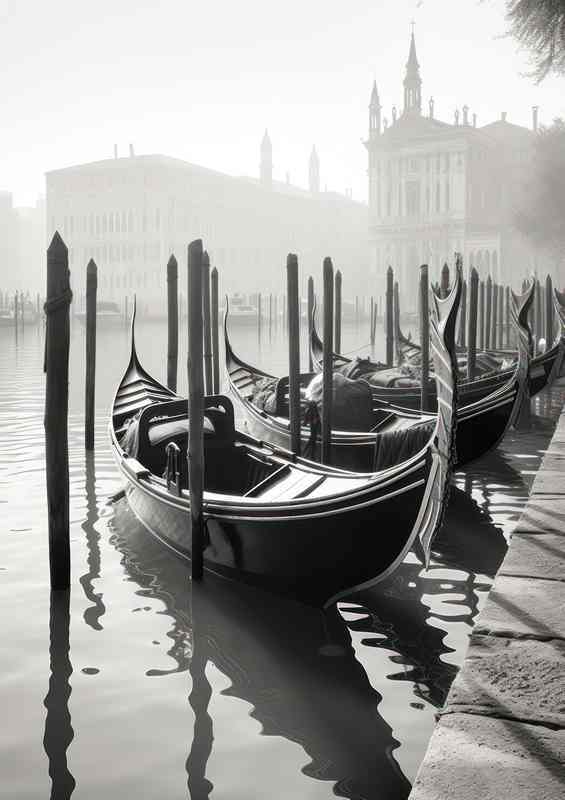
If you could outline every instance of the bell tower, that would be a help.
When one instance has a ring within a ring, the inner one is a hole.
[[[421,89],[422,81],[419,72],[419,64],[417,59],[414,32],[414,23],[412,23],[412,29],[409,53],[409,57],[406,66],[406,75],[404,81],[404,114],[421,114]]]
[[[376,83],[375,79],[373,86],[370,99],[369,110],[369,139],[373,139],[381,134],[381,107]]]
[[[268,188],[272,187],[273,170],[272,155],[272,144],[267,130],[265,130],[260,149],[260,181],[262,185]]]

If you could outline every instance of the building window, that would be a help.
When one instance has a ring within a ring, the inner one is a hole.
[[[449,154],[445,154],[445,158],[444,167],[446,172],[449,172],[450,164],[450,158]]]
[[[420,213],[420,181],[408,181],[406,185],[406,213],[410,216],[416,215]]]
[[[449,211],[450,209],[450,187],[448,179],[445,184],[445,202],[446,210]]]
[[[409,163],[409,167],[411,172],[418,172],[419,170],[419,160],[415,158],[411,158]]]
[[[109,233],[113,233],[114,231],[114,217],[113,213],[110,213],[109,216]]]
[[[436,213],[439,213],[441,208],[440,205],[440,185],[439,180],[436,184],[436,198],[435,209]]]

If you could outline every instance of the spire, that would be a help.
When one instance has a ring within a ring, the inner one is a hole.
[[[270,188],[272,185],[272,175],[273,171],[272,156],[272,144],[267,129],[266,129],[261,143],[260,152],[260,180],[263,185]]]
[[[409,55],[406,65],[406,75],[404,81],[404,113],[408,113],[421,114],[421,86],[422,82],[419,72],[419,64],[417,59],[414,32],[412,29],[410,44]]]
[[[320,167],[319,158],[315,146],[313,146],[310,156],[309,163],[309,189],[311,193],[319,193],[320,189]]]
[[[381,108],[379,96],[375,79],[373,86],[370,99],[369,110],[369,137],[370,139],[380,135],[381,129]]]

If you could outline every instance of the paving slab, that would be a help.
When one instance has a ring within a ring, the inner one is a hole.
[[[435,730],[425,759],[416,778],[409,800],[525,800],[563,800],[565,775],[565,731],[554,731],[542,727],[468,714],[453,714],[442,717]]]
[[[545,453],[538,475],[539,475],[542,470],[557,471],[561,473],[565,477],[565,451],[563,454],[554,451]]]
[[[556,469],[552,470],[544,468],[543,464],[536,476],[531,489],[531,496],[542,494],[565,494],[565,471],[562,469]]]
[[[530,534],[517,532],[512,534],[510,546],[497,575],[514,575],[520,577],[530,577],[565,581],[565,533]]]
[[[451,688],[445,714],[462,712],[507,718],[565,728],[565,640],[540,641],[508,639],[496,636],[484,636],[472,634],[464,668],[460,671]]]
[[[565,496],[560,495],[531,496],[515,528],[516,532],[531,533],[548,533],[565,534]]]
[[[521,638],[528,637],[541,639],[565,638],[565,582],[559,581],[504,576],[499,574],[491,591],[484,609],[478,618],[474,630],[478,633]]]

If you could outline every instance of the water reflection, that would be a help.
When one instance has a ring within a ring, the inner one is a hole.
[[[75,788],[75,780],[68,767],[67,758],[67,750],[74,736],[68,704],[71,693],[69,680],[73,670],[69,654],[69,607],[70,591],[52,591],[50,597],[50,671],[49,688],[43,704],[47,710],[43,742],[49,765],[49,774],[52,782],[50,800],[69,800]]]
[[[179,670],[188,668],[192,677],[190,704],[195,712],[194,735],[187,760],[188,786],[193,799],[208,798],[213,786],[206,776],[206,763],[212,753],[213,737],[209,707],[213,692],[205,671],[209,662],[229,679],[230,685],[221,695],[242,699],[253,706],[251,716],[261,724],[262,735],[282,737],[301,746],[310,760],[302,767],[302,773],[312,779],[332,782],[336,795],[351,798],[379,797],[383,800],[400,800],[408,795],[411,786],[392,755],[398,744],[389,725],[377,712],[381,697],[373,690],[360,663],[356,660],[347,628],[336,608],[327,613],[207,575],[202,584],[189,587],[187,566],[164,550],[132,519],[123,501],[116,506],[113,543],[123,555],[123,564],[131,580],[141,583],[144,593],[163,600],[172,623],[170,634],[178,643],[181,637],[185,647],[168,650]],[[187,619],[187,595],[192,597]]]
[[[94,630],[102,630],[100,619],[105,614],[105,607],[102,593],[94,590],[93,581],[100,578],[101,563],[100,546],[100,536],[95,526],[99,519],[96,492],[95,463],[95,453],[86,451],[85,456],[85,481],[86,515],[85,519],[81,526],[86,535],[87,555],[87,572],[82,575],[79,580],[86,597],[92,604],[84,610],[84,621]]]

